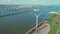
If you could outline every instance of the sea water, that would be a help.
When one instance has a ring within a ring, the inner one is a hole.
[[[34,12],[27,12],[29,13],[17,14],[9,16],[1,17],[0,18],[0,34],[23,34],[27,31],[34,26],[35,26],[35,22],[36,18],[34,15]],[[0,16],[7,15],[5,14],[10,14],[18,12],[24,12],[26,10],[39,9],[40,9],[39,14],[41,14],[39,17],[39,22],[40,22],[45,19],[47,18],[48,14],[48,12],[52,11],[56,11],[60,10],[60,6],[35,6],[37,7],[27,8],[23,10],[16,10],[14,11],[10,10],[12,11],[4,10],[0,10]]]

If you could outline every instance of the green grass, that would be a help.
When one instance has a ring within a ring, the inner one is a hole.
[[[57,34],[58,26],[58,24],[53,24],[56,22],[53,22],[58,15],[56,14],[52,14],[54,13],[48,15],[48,19],[42,21],[42,23],[47,24],[51,25],[50,26],[50,32],[49,30],[48,34]],[[60,19],[60,15],[58,18]],[[38,31],[33,31],[36,32]],[[49,20],[50,19],[52,20]]]
[[[56,14],[52,14],[54,13],[48,15],[48,20],[44,20],[43,19],[42,23],[49,24],[50,26],[50,30],[48,34],[57,34],[58,26],[58,24],[53,24],[56,22],[53,22],[54,20],[58,15]],[[49,20],[50,18],[51,20],[50,22]],[[59,15],[59,17],[60,17],[60,16]]]
[[[58,29],[58,25],[56,23],[56,25],[51,22],[48,22],[47,20],[45,20],[41,22],[45,22],[43,23],[48,24],[50,25],[50,30],[48,34],[56,34]]]
[[[43,20],[42,23],[47,24],[51,25],[50,26],[50,30],[48,34],[56,34],[58,29],[58,25],[53,24],[52,22],[48,22],[47,20]],[[33,31],[36,32],[38,31]]]
[[[58,26],[51,23],[50,25],[50,29],[49,34],[56,34],[58,29]]]
[[[53,14],[49,14],[48,17],[48,18],[53,19],[54,19],[59,15],[55,14],[51,13]]]
[[[49,14],[48,19],[51,19],[51,22],[50,22],[46,20],[44,21],[47,21],[48,24],[50,24],[50,30],[48,34],[56,34],[58,29],[58,25],[53,23],[52,21],[54,21],[54,19],[59,15],[55,14]]]

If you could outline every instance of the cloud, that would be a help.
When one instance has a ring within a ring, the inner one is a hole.
[[[0,4],[35,4],[46,5],[60,5],[60,0],[0,0]]]
[[[37,0],[32,0],[35,1],[39,1]]]
[[[0,0],[0,4],[1,3],[11,2],[11,0]]]
[[[12,2],[12,0],[8,0],[7,2]]]

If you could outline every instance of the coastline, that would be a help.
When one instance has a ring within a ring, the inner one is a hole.
[[[27,31],[25,34],[31,34],[34,30],[35,32],[36,27],[35,25],[34,27]],[[38,24],[38,28],[44,23],[39,22],[41,23]]]

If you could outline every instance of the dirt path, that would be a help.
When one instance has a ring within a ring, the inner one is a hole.
[[[60,26],[57,31],[57,34],[60,34]]]
[[[48,34],[48,33],[50,30],[50,25],[48,24],[44,24],[38,28],[38,32],[37,33],[35,32],[31,33],[34,34]]]

